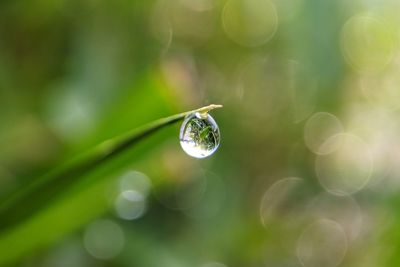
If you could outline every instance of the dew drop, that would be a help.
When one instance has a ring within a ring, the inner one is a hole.
[[[196,158],[203,158],[207,157],[211,155],[216,151],[219,146],[220,142],[220,132],[218,126],[213,118],[208,114],[201,114],[197,112],[186,117],[181,127],[180,132],[180,143],[183,150],[189,155]]]

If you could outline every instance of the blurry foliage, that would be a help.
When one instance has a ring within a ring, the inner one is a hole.
[[[243,266],[398,266],[400,261],[399,208],[399,111],[400,103],[398,83],[400,6],[398,1],[247,0],[69,1],[15,1],[3,0],[0,7],[0,202],[44,174],[75,158],[102,141],[161,117],[212,103],[224,104],[224,110],[213,114],[221,130],[221,147],[212,157],[202,160],[190,159],[179,147],[178,126],[168,128],[85,176],[70,188],[48,199],[48,205],[34,216],[0,231],[0,266],[200,266],[204,267]],[[27,212],[31,203],[17,209],[14,214]],[[133,219],[120,217],[126,210]],[[4,223],[15,218],[0,218]]]

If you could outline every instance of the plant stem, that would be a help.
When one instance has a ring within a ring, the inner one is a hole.
[[[65,165],[61,168],[50,172],[39,178],[17,191],[0,204],[0,231],[4,231],[7,228],[21,222],[42,207],[51,202],[53,198],[76,182],[84,175],[95,169],[106,162],[131,148],[142,140],[163,128],[174,123],[184,119],[188,115],[198,112],[206,115],[211,110],[222,107],[222,105],[209,105],[198,109],[174,115],[154,121],[148,124],[124,134],[105,141],[95,147],[83,156]]]

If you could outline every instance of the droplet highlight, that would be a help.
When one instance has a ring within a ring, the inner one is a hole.
[[[207,157],[211,155],[218,149],[220,142],[220,133],[219,128],[217,124],[213,118],[208,114],[201,114],[197,112],[196,113],[189,115],[184,121],[181,127],[180,132],[180,143],[183,150],[189,155],[196,158],[203,158]]]

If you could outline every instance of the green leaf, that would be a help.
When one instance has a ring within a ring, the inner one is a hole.
[[[125,153],[133,147],[143,143],[145,139],[164,128],[183,119],[188,115],[197,112],[207,112],[212,109],[222,107],[218,105],[211,105],[202,108],[174,115],[154,121],[144,126],[108,140],[101,143],[82,156],[37,179],[12,195],[0,204],[0,257],[0,264],[4,265],[17,260],[22,256],[33,252],[77,228],[92,218],[100,215],[108,210],[108,200],[103,196],[113,177],[109,175],[132,160]],[[106,177],[90,186],[86,185],[99,177]],[[113,161],[115,164],[106,164]]]

